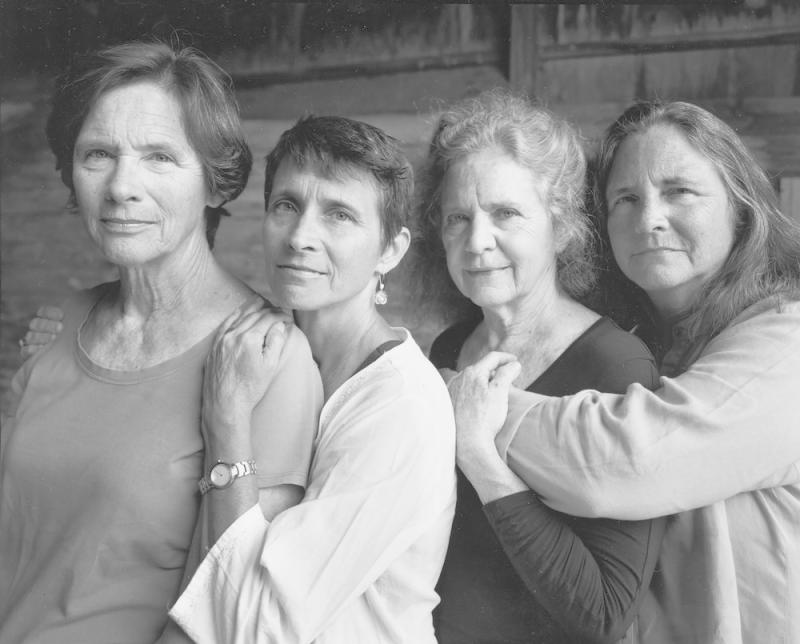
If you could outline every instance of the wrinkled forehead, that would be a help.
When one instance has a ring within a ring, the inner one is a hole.
[[[367,168],[347,160],[338,159],[326,154],[315,153],[302,156],[288,155],[283,158],[276,171],[276,176],[282,173],[284,177],[296,174],[312,174],[331,183],[341,184],[344,189],[356,183],[361,189],[369,189],[374,192],[377,203],[381,204],[383,197],[383,190],[373,175]]]

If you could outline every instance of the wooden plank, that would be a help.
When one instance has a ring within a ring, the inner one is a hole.
[[[540,59],[539,52],[539,37],[538,33],[539,9],[536,5],[524,4],[511,4],[510,9],[510,33],[509,78],[511,87],[533,96],[538,96],[538,83]]]
[[[737,101],[719,100],[691,101],[710,111],[730,125],[739,135],[770,176],[777,179],[800,177],[800,96],[786,97],[758,97]],[[560,103],[550,104],[551,109],[567,118],[579,128],[588,141],[588,146],[591,151],[608,126],[629,106],[630,102],[608,102],[581,105]],[[795,201],[794,213],[800,213]]]
[[[436,69],[449,69],[487,65],[498,66],[501,62],[501,57],[497,51],[488,48],[484,50],[408,58],[395,58],[383,60],[357,61],[345,64],[298,66],[292,69],[278,70],[260,73],[244,73],[230,70],[236,89],[247,89],[287,83],[297,83],[320,80],[331,80],[361,76],[370,76]]]
[[[796,45],[800,42],[800,28],[796,26],[786,28],[769,28],[744,32],[734,32],[714,34],[704,33],[687,34],[680,37],[671,36],[655,36],[645,39],[633,39],[614,41],[596,41],[574,42],[561,45],[549,44],[540,48],[539,56],[545,61],[575,58],[591,58],[624,54],[634,54],[736,48],[785,44]]]

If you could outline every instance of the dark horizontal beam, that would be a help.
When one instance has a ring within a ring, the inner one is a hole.
[[[800,28],[790,29],[778,29],[708,35],[700,34],[678,38],[661,36],[648,39],[622,40],[614,42],[606,41],[595,41],[543,46],[539,54],[544,61],[577,58],[600,57],[627,54],[638,54],[749,47],[791,44],[800,46]]]
[[[234,70],[231,75],[237,90],[271,85],[304,82],[315,80],[333,80],[361,76],[374,76],[386,74],[487,65],[497,66],[505,64],[499,52],[488,50],[462,53],[441,54],[409,58],[364,61],[337,65],[306,65],[296,68],[258,73],[238,73]]]

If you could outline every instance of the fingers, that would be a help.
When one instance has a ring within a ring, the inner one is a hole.
[[[43,318],[58,322],[63,321],[63,313],[62,309],[56,306],[44,305],[37,310],[36,315],[37,318]]]
[[[272,323],[263,336],[261,352],[262,356],[267,360],[276,365],[278,362],[285,346],[288,333],[288,327],[286,323],[282,322]]]
[[[61,332],[63,325],[59,320],[43,317],[39,317],[40,310],[35,317],[31,320],[28,327],[30,332],[34,332],[46,335],[56,335]]]
[[[496,351],[492,351],[483,357],[468,368],[476,373],[484,376],[488,379],[491,379],[493,375],[501,366],[512,363],[517,362],[517,358],[514,354]]]
[[[514,361],[505,363],[498,366],[493,375],[489,380],[489,384],[496,387],[501,387],[506,389],[510,388],[515,379],[518,377],[521,371],[521,365],[515,358]]]

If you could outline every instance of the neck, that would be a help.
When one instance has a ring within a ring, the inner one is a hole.
[[[124,317],[139,317],[146,319],[165,314],[172,316],[183,311],[189,311],[206,303],[205,298],[230,279],[217,263],[209,249],[182,258],[178,261],[166,261],[156,266],[123,266],[119,268],[120,284],[118,303]]]
[[[329,398],[335,390],[349,378],[373,350],[381,344],[397,337],[389,325],[380,315],[371,302],[365,302],[356,312],[352,306],[345,310],[294,311],[295,320],[308,339],[314,358],[318,365],[323,384],[325,399]]]
[[[541,294],[535,298],[529,298],[529,305],[521,305],[512,310],[500,310],[484,309],[484,320],[462,350],[462,367],[472,363],[490,351],[497,350],[514,354],[523,367],[515,383],[519,386],[527,386],[546,370],[561,353],[598,319],[598,315],[556,289],[547,296]]]
[[[666,289],[662,291],[648,291],[647,295],[651,302],[655,310],[660,325],[670,327],[687,315],[691,310],[694,302],[703,295],[696,289],[684,288],[680,288]]]
[[[494,308],[483,308],[484,324],[490,351],[504,345],[523,343],[527,345],[532,338],[539,337],[547,338],[564,323],[565,314],[571,310],[576,303],[561,292],[554,284],[552,288],[539,288],[528,294],[525,298],[505,306]]]

